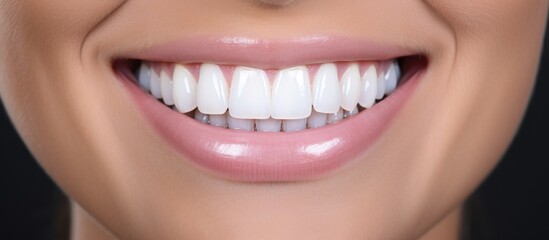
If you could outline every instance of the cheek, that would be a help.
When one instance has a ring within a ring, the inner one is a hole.
[[[484,148],[481,152],[493,152],[499,155],[510,140],[516,129],[525,109],[534,81],[542,42],[548,3],[547,1],[452,1],[448,0],[436,1],[424,1],[438,12],[440,17],[453,32],[455,40],[453,63],[449,76],[448,83],[438,89],[444,102],[438,105],[447,108],[440,111],[444,120],[437,124],[453,130],[445,135],[453,135],[454,142],[451,149],[467,148],[471,151]],[[471,164],[483,164],[487,161],[479,161]],[[499,151],[489,151],[495,148]]]
[[[22,1],[17,5],[15,10],[21,21],[25,23],[26,32],[34,36],[39,36],[46,39],[67,39],[68,37],[81,39],[93,28],[125,2],[124,0],[110,0],[88,1],[83,0],[50,2],[37,0],[30,0],[28,1]]]
[[[72,138],[77,139],[74,123],[75,119],[70,116],[75,107],[72,105],[79,96],[64,94],[70,90],[77,80],[85,79],[78,72],[82,71],[80,50],[83,42],[89,32],[123,2],[118,0],[100,1],[59,1],[53,2],[31,0],[27,1],[0,1],[0,94],[2,101],[20,134],[33,153],[50,174],[67,166],[59,163],[60,155],[68,152],[75,153],[79,151],[78,147],[69,149],[62,146],[69,146]]]
[[[534,1],[528,2],[506,1],[425,1],[437,11],[454,34],[456,44],[450,51],[455,51],[452,66],[446,83],[437,85],[436,93],[441,101],[435,104],[436,120],[424,134],[429,141],[426,157],[428,159],[420,171],[422,176],[428,176],[420,186],[428,186],[427,193],[420,201],[427,202],[431,199],[439,199],[442,204],[457,204],[472,191],[496,164],[510,142],[517,129],[526,107],[534,82],[541,46],[547,7],[547,1]],[[436,203],[430,206],[436,209],[445,209]],[[446,201],[441,201],[441,196],[446,196]]]
[[[27,1],[0,1],[0,8],[0,73],[2,77],[0,81],[0,93],[8,108],[13,110],[12,104],[23,104],[32,105],[32,103],[23,103],[36,99],[35,105],[40,105],[40,97],[47,95],[48,86],[63,81],[59,80],[46,80],[43,76],[54,76],[59,75],[59,69],[70,71],[63,61],[70,57],[74,62],[70,65],[76,65],[80,57],[80,50],[85,39],[92,30],[123,2],[122,0],[96,1],[64,1],[48,2],[35,0]],[[21,110],[19,112],[31,112]],[[18,102],[14,98],[19,98]]]
[[[441,18],[445,21],[459,34],[480,36],[485,35],[495,34],[503,36],[518,31],[533,24],[543,24],[547,10],[548,2],[543,0],[521,1],[503,1],[493,0],[483,1],[467,0],[463,1],[441,0],[424,0],[425,3],[439,13]]]
[[[406,130],[420,137],[406,146],[415,146],[406,156],[412,156],[417,160],[410,168],[415,180],[414,185],[407,188],[411,197],[406,202],[412,212],[409,216],[442,216],[459,204],[470,194],[494,167],[511,141],[523,116],[533,85],[541,47],[547,6],[547,1],[534,1],[526,3],[510,2],[505,4],[493,1],[425,1],[435,9],[453,35],[454,45],[449,40],[441,58],[433,58],[432,66],[434,77],[433,82],[426,84],[429,89],[421,106],[429,110],[426,122],[415,124],[423,128]],[[410,113],[409,119],[416,119],[419,111]],[[450,66],[439,69],[439,65]]]
[[[27,1],[1,1],[0,6],[0,19],[2,35],[0,41],[4,49],[3,56],[6,63],[24,65],[28,62],[43,60],[42,65],[51,64],[50,61],[58,59],[58,55],[67,52],[78,54],[82,44],[96,26],[109,17],[111,13],[119,7],[124,1],[120,0],[104,1],[68,1],[48,2],[33,0]],[[38,54],[43,59],[36,59]],[[18,64],[13,61],[20,61]]]

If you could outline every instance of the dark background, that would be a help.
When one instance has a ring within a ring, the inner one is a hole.
[[[549,60],[549,42],[546,38],[538,79],[528,111],[516,138],[499,165],[473,195],[468,203],[466,235],[472,240],[483,239],[549,239],[549,213],[546,208],[549,203],[547,196],[549,185],[548,163],[549,157],[547,153],[549,149],[547,137],[547,118],[542,117],[549,107],[543,105],[548,102]],[[16,133],[7,117],[3,107],[0,103],[0,138],[1,143],[0,160],[0,239],[66,239],[68,228],[68,211],[65,197],[34,160]]]

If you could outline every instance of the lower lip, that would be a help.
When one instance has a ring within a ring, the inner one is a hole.
[[[313,180],[334,172],[368,150],[379,138],[416,87],[422,71],[415,73],[401,86],[393,93],[381,102],[353,117],[345,120],[340,123],[320,128],[288,133],[267,133],[242,131],[220,128],[204,124],[177,112],[167,107],[151,96],[143,91],[126,76],[121,75],[122,81],[134,98],[145,117],[157,132],[175,149],[187,159],[216,176],[230,180],[250,182],[283,182]]]

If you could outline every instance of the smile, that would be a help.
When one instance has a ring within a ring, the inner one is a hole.
[[[386,46],[376,52],[366,49],[358,41],[328,38],[331,49],[323,50],[324,41],[294,41],[271,43],[247,40],[231,41],[217,40],[189,41],[176,45],[165,45],[115,61],[115,69],[120,75],[147,119],[158,133],[187,159],[209,172],[231,180],[258,182],[282,182],[314,179],[333,172],[369,148],[383,132],[413,90],[417,81],[427,64],[422,55]],[[218,56],[210,53],[212,48],[226,49]],[[300,48],[302,55],[292,54],[288,50]],[[244,51],[248,52],[244,57],[230,56]],[[272,57],[273,54],[288,54],[287,58]],[[166,49],[171,47],[176,51],[166,53]],[[286,59],[281,61],[264,59]]]
[[[239,130],[267,132],[289,132],[322,127],[328,124],[333,124],[357,114],[363,110],[373,107],[374,103],[395,90],[400,79],[400,67],[395,60],[381,63],[327,63],[310,66],[299,66],[278,70],[267,71],[259,69],[240,66],[230,67],[207,63],[200,64],[197,77],[189,69],[195,67],[178,64],[142,63],[136,76],[141,87],[150,94],[178,112],[189,114],[200,122],[214,126]],[[266,73],[275,77],[273,82]],[[340,78],[338,72],[343,72]]]

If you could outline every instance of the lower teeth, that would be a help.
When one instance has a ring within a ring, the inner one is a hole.
[[[192,117],[197,121],[206,124],[217,127],[229,129],[249,131],[268,132],[289,132],[317,128],[337,123],[343,120],[354,116],[365,109],[358,107],[351,111],[347,111],[341,108],[337,113],[329,114],[319,113],[313,110],[310,117],[303,119],[286,119],[284,120],[268,118],[270,119],[239,119],[231,117],[229,114],[204,114],[197,109],[185,115]]]

